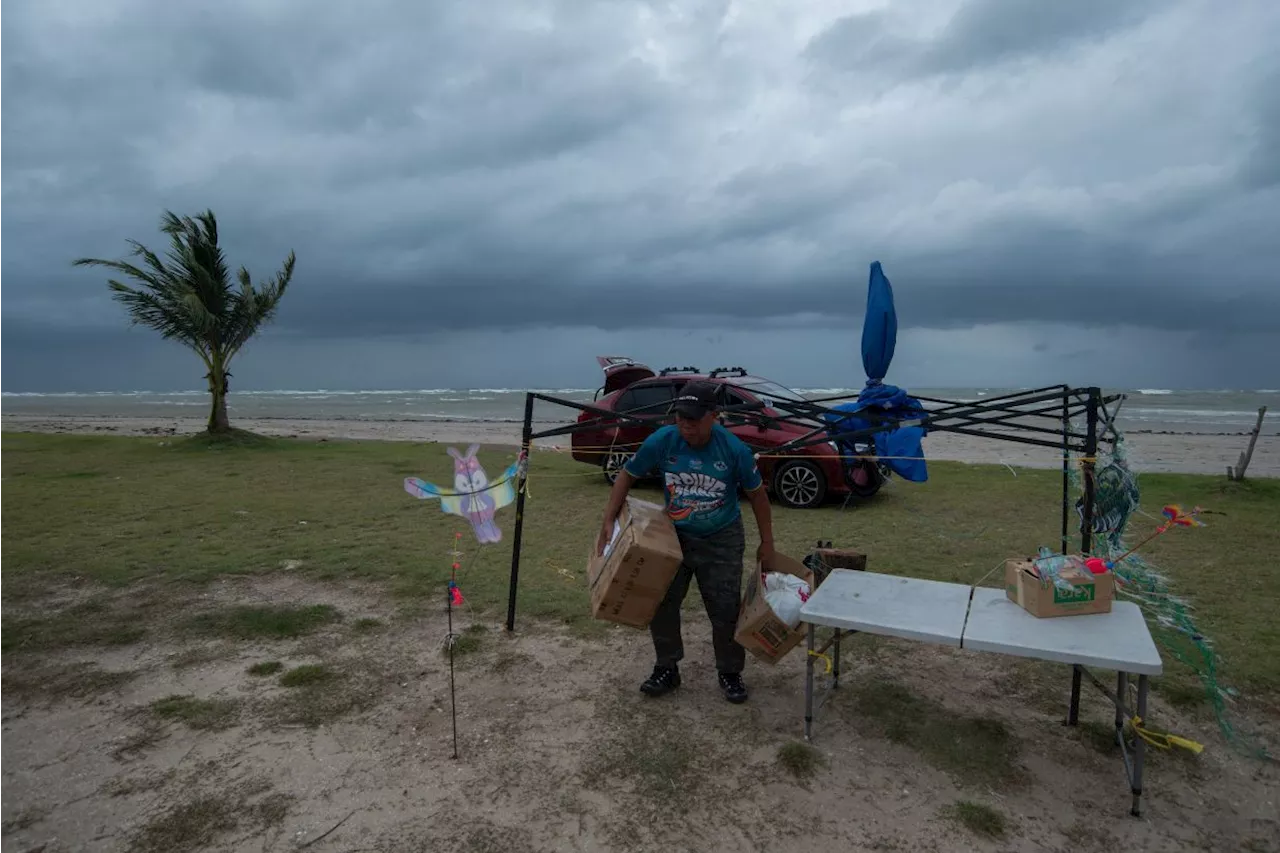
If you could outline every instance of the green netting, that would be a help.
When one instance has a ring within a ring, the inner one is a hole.
[[[1190,603],[1172,591],[1170,580],[1162,571],[1139,554],[1125,556],[1113,569],[1117,579],[1116,594],[1133,601],[1141,607],[1157,642],[1175,658],[1194,672],[1203,686],[1223,735],[1233,747],[1258,757],[1268,757],[1265,749],[1238,731],[1231,721],[1227,705],[1238,692],[1219,683],[1218,660],[1211,641],[1196,624]],[[1100,453],[1095,471],[1095,507],[1093,523],[1093,547],[1090,555],[1113,561],[1125,554],[1129,547],[1126,538],[1130,520],[1140,509],[1140,492],[1137,475],[1129,466],[1123,437],[1119,432],[1111,453]],[[1075,489],[1082,492],[1083,486],[1079,470],[1072,468],[1072,481]],[[1076,502],[1077,512],[1083,524],[1083,499],[1083,495]]]

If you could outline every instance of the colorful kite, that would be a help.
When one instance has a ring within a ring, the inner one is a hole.
[[[501,540],[501,533],[495,522],[496,512],[514,501],[516,496],[514,480],[518,477],[523,457],[508,466],[497,481],[491,484],[475,455],[480,446],[472,443],[464,456],[451,446],[447,451],[454,459],[455,476],[453,489],[447,489],[414,477],[405,478],[404,487],[408,493],[422,499],[440,499],[442,512],[459,516],[470,521],[479,543],[495,543]]]
[[[1086,564],[1091,571],[1095,573],[1112,570],[1144,545],[1160,535],[1175,527],[1204,527],[1204,523],[1196,517],[1205,510],[1200,507],[1196,507],[1187,514],[1178,504],[1164,506],[1162,512],[1167,521],[1161,525],[1151,534],[1116,558],[1105,560],[1098,557],[1092,557],[1086,560]],[[1123,584],[1123,576],[1116,579]]]

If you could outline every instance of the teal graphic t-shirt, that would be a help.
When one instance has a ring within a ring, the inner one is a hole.
[[[677,529],[699,537],[714,533],[740,517],[737,487],[750,492],[763,484],[751,448],[717,422],[713,427],[710,441],[703,448],[694,448],[686,442],[675,425],[664,426],[649,436],[624,467],[628,473],[638,478],[660,470],[663,477],[667,513]]]

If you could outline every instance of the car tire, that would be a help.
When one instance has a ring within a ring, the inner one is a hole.
[[[602,465],[605,481],[611,485],[616,481],[618,472],[634,455],[634,453],[623,451],[617,451],[611,450],[604,458]]]
[[[773,476],[773,492],[778,501],[786,507],[801,509],[813,508],[820,505],[825,499],[828,485],[822,470],[815,462],[805,459],[792,459],[784,462],[777,467]]]

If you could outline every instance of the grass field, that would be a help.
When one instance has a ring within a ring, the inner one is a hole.
[[[366,579],[386,583],[408,609],[443,596],[455,533],[464,553],[460,584],[472,607],[495,616],[505,611],[515,509],[499,511],[504,542],[480,547],[464,522],[404,493],[401,479],[411,475],[451,484],[452,461],[440,444],[267,440],[217,447],[191,439],[3,434],[3,582],[6,607],[39,600],[58,586],[89,581],[116,588],[144,578],[183,590],[229,575],[294,572],[320,579]],[[1057,548],[1061,521],[1060,473],[933,462],[929,484],[894,482],[872,501],[800,512],[774,506],[777,547],[799,557],[819,539],[867,552],[872,570],[953,581],[977,582],[1009,556],[1030,555],[1040,544]],[[1151,475],[1141,477],[1144,510],[1156,514],[1164,503],[1199,504],[1217,511],[1206,528],[1164,535],[1147,550],[1150,559],[1168,571],[1220,652],[1223,682],[1239,688],[1251,705],[1274,710],[1280,699],[1280,633],[1273,606],[1280,597],[1279,537],[1280,481],[1227,482],[1221,477]],[[517,619],[561,622],[587,635],[604,627],[588,618],[584,566],[609,489],[599,474],[559,453],[537,452],[531,461]],[[133,617],[95,619],[92,600],[81,609],[4,618],[4,651],[83,643],[131,642],[148,628]],[[228,625],[190,627],[241,636],[287,632],[328,615],[318,610],[291,614],[283,625],[255,613],[232,614]],[[485,447],[479,457],[492,477],[515,458],[513,448]],[[1164,681],[1177,683],[1186,673],[1170,661]],[[752,513],[743,505],[750,536],[754,536]],[[997,573],[984,584],[1000,585]]]
[[[795,652],[774,666],[748,661],[749,704],[729,705],[714,688],[706,617],[690,612],[681,695],[650,701],[635,690],[652,660],[647,633],[590,619],[584,568],[609,489],[600,474],[554,451],[532,457],[516,633],[503,632],[515,509],[500,510],[503,542],[479,547],[467,524],[403,492],[405,475],[452,483],[452,461],[442,445],[245,438],[226,444],[189,439],[3,434],[3,625],[6,767],[22,768],[5,783],[4,849],[209,849],[293,849],[319,842],[335,849],[594,850],[1005,849],[1033,840],[1046,849],[1273,849],[1277,767],[1233,755],[1188,668],[1167,655],[1148,723],[1206,743],[1201,756],[1148,750],[1149,817],[1131,820],[1109,705],[1086,692],[1078,728],[1060,726],[1068,686],[1061,666],[865,635],[850,637],[841,689],[827,692],[814,742],[800,742],[804,656]],[[864,551],[876,571],[998,586],[1001,561],[1059,543],[1061,473],[933,462],[929,484],[895,483],[857,507],[774,511],[777,545],[799,558],[819,539]],[[1280,483],[1177,476],[1143,477],[1145,511],[1172,501],[1214,509],[1209,528],[1167,534],[1148,553],[1173,576],[1221,653],[1221,681],[1242,691],[1232,722],[1274,744],[1280,694],[1274,609],[1280,587],[1275,555]],[[463,554],[459,580],[468,602],[448,621],[442,604],[455,541]],[[514,459],[512,448],[488,447],[479,456],[492,476]]]

